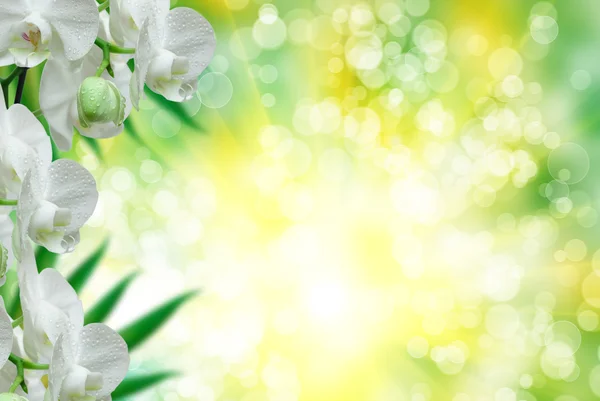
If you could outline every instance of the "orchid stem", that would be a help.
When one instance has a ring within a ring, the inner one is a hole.
[[[0,206],[16,206],[18,203],[18,201],[16,200],[0,199]]]
[[[24,67],[15,67],[11,72],[6,78],[0,78],[0,83],[3,91],[5,104],[7,108],[8,106],[8,89],[13,80],[17,77],[19,77],[28,69]]]
[[[17,374],[15,378],[8,391],[10,393],[14,393],[18,387],[18,386],[22,384],[24,380],[24,370],[23,361],[22,359],[15,356],[14,355],[14,359],[12,353],[9,357],[9,360],[14,363],[17,369]]]
[[[100,47],[103,53],[103,59],[101,63],[96,72],[96,77],[100,77],[104,71],[110,64],[110,53],[109,46],[108,42],[103,41],[99,38],[97,38],[95,42],[96,45]]]
[[[101,3],[98,7],[98,12],[102,12],[103,11],[107,8],[108,8],[110,2],[108,1],[110,0],[105,0],[105,1]]]
[[[25,84],[25,81],[27,73],[27,68],[23,68],[22,72],[19,76],[18,83],[15,95],[15,99],[14,104],[22,103],[21,102],[21,101]]]
[[[41,364],[28,361],[16,355],[11,353],[9,357],[9,360],[18,366],[20,363],[24,369],[31,370],[48,370],[50,365],[46,364]]]
[[[23,316],[21,316],[12,321],[12,327],[15,328],[20,325],[23,321]]]
[[[121,54],[135,54],[136,50],[135,48],[129,48],[117,46],[110,43],[101,38],[97,37],[95,41],[96,45],[101,48],[108,47],[110,53]]]

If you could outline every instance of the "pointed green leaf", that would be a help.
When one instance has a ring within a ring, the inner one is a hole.
[[[54,268],[57,262],[60,255],[49,251],[42,246],[38,246],[35,253],[35,257],[37,266],[39,272],[47,268]]]
[[[89,147],[94,154],[100,161],[104,161],[104,158],[101,147],[96,139],[87,137],[82,135],[80,135],[81,140],[83,140]]]
[[[108,238],[102,242],[100,246],[73,271],[67,280],[75,290],[75,291],[79,293],[93,273],[104,256],[107,250],[109,242]]]
[[[119,333],[127,343],[130,352],[158,330],[175,312],[179,308],[187,301],[196,295],[198,291],[191,291],[179,295],[164,303],[146,314],[119,331]]]
[[[159,153],[155,152],[151,147],[139,134],[136,128],[132,118],[129,118],[124,121],[125,131],[123,131],[127,134],[135,141],[140,145],[148,149],[151,153],[153,158],[158,162],[165,167],[169,167],[169,164],[161,157]]]
[[[95,323],[104,321],[116,307],[130,285],[140,272],[133,272],[124,278],[108,291],[85,315],[85,324]]]
[[[20,306],[19,293],[18,280],[16,271],[13,268],[6,273],[6,281],[4,285],[0,289],[0,296],[2,296],[7,311],[11,317],[16,317],[19,313]]]
[[[126,397],[148,389],[166,380],[179,375],[179,372],[169,371],[158,372],[144,375],[132,376],[127,376],[120,385],[116,388],[112,394],[112,400],[115,401],[120,400]]]
[[[152,100],[158,104],[162,108],[170,113],[175,117],[180,120],[188,126],[195,129],[200,131],[203,130],[202,128],[196,120],[188,114],[182,103],[174,102],[168,100],[161,95],[154,92],[147,87],[145,87],[145,93],[148,98]]]

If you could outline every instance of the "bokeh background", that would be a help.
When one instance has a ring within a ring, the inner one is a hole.
[[[108,323],[118,328],[172,296],[190,289],[202,289],[159,333],[132,355],[132,370],[140,373],[162,369],[180,370],[181,375],[135,397],[140,400],[188,401],[507,401],[528,400],[585,401],[600,398],[600,231],[598,227],[600,188],[596,172],[600,166],[600,2],[593,0],[545,1],[521,0],[313,0],[178,0],[172,5],[194,7],[214,25],[219,46],[209,69],[199,79],[198,95],[181,109],[169,108],[149,96],[131,117],[124,135],[94,145],[79,139],[67,157],[76,158],[96,175],[100,196],[99,207],[82,234],[83,244],[59,266],[67,272],[108,237],[111,243],[106,258],[83,295],[84,306],[91,306],[107,289],[132,270],[141,273]]]

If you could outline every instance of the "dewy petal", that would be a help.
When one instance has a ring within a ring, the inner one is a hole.
[[[196,79],[209,64],[213,56],[216,46],[216,41],[214,31],[210,23],[201,15],[194,10],[186,7],[178,7],[171,10],[167,16],[164,31],[163,48],[172,52],[178,56],[187,58],[189,62],[189,68],[187,72],[184,76],[185,79]]]
[[[149,16],[144,22],[140,29],[140,33],[136,47],[135,62],[135,68],[130,85],[130,92],[132,104],[137,109],[142,95],[145,82],[150,64],[156,50],[156,46],[159,42],[160,36],[158,30],[157,22],[154,16]]]
[[[73,109],[75,104],[77,91],[78,87],[82,80],[81,74],[77,68],[69,62],[58,57],[53,57],[46,64],[42,73],[40,84],[40,96],[39,100],[41,109],[50,126],[50,131],[53,139],[59,148],[64,151],[71,149],[73,134]]]
[[[13,332],[12,323],[10,318],[6,311],[2,298],[0,298],[0,367],[4,366],[12,350],[13,344]]]
[[[71,61],[80,59],[86,55],[93,45],[98,33],[99,25],[99,14],[97,8],[97,3],[93,0],[53,0],[48,8],[43,12],[42,16],[54,27],[63,44],[65,57]]]
[[[101,390],[89,392],[96,397],[100,398],[109,396],[126,375],[129,365],[129,356],[127,346],[123,339],[119,334],[109,327],[100,323],[86,325],[81,332],[80,345],[77,360],[77,364],[87,369],[92,372],[97,372],[102,374],[104,384]]]
[[[48,171],[48,179],[44,198],[61,208],[65,208],[71,210],[71,223],[65,228],[65,232],[77,232],[82,225],[87,221],[94,212],[98,198],[98,192],[96,188],[96,183],[89,171],[74,161],[66,159],[60,159],[53,162]]]
[[[170,7],[170,0],[139,0],[135,1],[127,0],[114,0],[111,2],[110,23],[110,28],[112,36],[119,45],[133,46],[136,44],[140,30],[146,18],[151,15],[159,20],[163,20],[166,16]]]
[[[58,401],[59,395],[63,381],[76,360],[76,348],[77,344],[74,344],[73,337],[68,331],[59,336],[55,344],[49,368],[49,381],[48,395],[50,401]]]
[[[32,269],[37,272],[35,265],[35,259],[30,260],[26,263],[23,257],[32,257],[28,254],[34,252],[30,250],[31,246],[27,238],[27,230],[31,217],[37,208],[40,202],[43,198],[43,186],[40,166],[36,165],[27,172],[22,182],[21,189],[17,206],[17,222],[16,231],[13,235],[14,249],[18,260],[22,261],[25,266],[32,262],[34,266]]]

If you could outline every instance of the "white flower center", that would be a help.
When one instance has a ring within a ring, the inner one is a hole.
[[[36,13],[32,13],[21,21],[13,25],[11,32],[12,43],[9,49],[18,65],[29,66],[39,62],[40,59],[46,59],[49,53],[48,45],[52,37],[52,30],[50,25]]]

